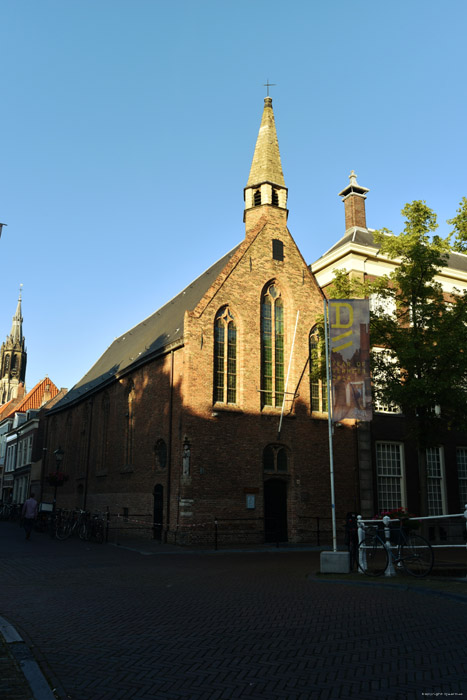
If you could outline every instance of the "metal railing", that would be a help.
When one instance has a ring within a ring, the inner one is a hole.
[[[365,538],[365,534],[369,526],[378,527],[384,530],[384,537],[387,549],[392,546],[391,539],[391,523],[395,523],[400,524],[401,520],[413,521],[418,524],[422,524],[423,533],[427,536],[430,546],[434,549],[449,549],[461,548],[467,550],[467,503],[464,512],[454,514],[427,516],[396,518],[389,518],[387,515],[380,519],[363,519],[361,515],[357,515],[358,539],[359,545]],[[452,542],[448,542],[449,536],[448,528],[454,526],[455,531],[454,538],[459,541]],[[393,567],[389,566],[385,572],[385,576],[394,576],[395,572]],[[437,532],[434,526],[437,521],[442,521],[445,525],[437,525]],[[448,521],[456,519],[455,523],[449,523]],[[359,572],[363,573],[362,568],[364,567],[359,567]]]
[[[126,510],[114,513],[107,507],[106,541],[117,544],[126,539],[137,537],[156,539],[165,542],[169,538],[172,543],[181,545],[201,544],[212,547],[216,550],[222,547],[235,546],[251,546],[261,544],[267,544],[279,547],[286,544],[288,540],[287,529],[282,519],[273,517],[268,518],[260,517],[228,518],[219,517],[199,522],[192,523],[181,519],[172,525],[168,533],[166,523],[155,522],[152,513],[131,513]],[[314,516],[299,516],[295,524],[295,531],[298,535],[299,542],[317,547],[328,544],[331,536],[331,519]]]

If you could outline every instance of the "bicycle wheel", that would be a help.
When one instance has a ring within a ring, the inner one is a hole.
[[[98,518],[95,522],[95,526],[94,535],[97,543],[103,543],[104,539],[104,524],[102,520]]]
[[[78,532],[80,540],[89,541],[91,534],[91,530],[90,525],[87,521],[83,521],[79,526],[79,530]]]
[[[429,543],[421,535],[411,534],[406,537],[405,543],[401,545],[401,553],[400,560],[406,572],[415,577],[425,577],[431,572],[434,560],[433,551]]]
[[[367,536],[359,545],[357,552],[357,561],[359,569],[369,576],[379,576],[383,574],[388,566],[389,560],[388,553],[382,540],[377,536]]]
[[[72,529],[71,530],[71,525],[70,523],[65,521],[66,522],[59,523],[56,529],[56,533],[55,534],[56,538],[60,540],[64,540],[70,537]]]

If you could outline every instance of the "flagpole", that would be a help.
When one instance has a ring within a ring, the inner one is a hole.
[[[329,351],[328,326],[329,321],[328,314],[328,301],[324,297],[324,317],[325,339],[326,376],[327,388],[328,420],[329,457],[330,467],[331,504],[332,524],[333,552],[337,552],[337,542],[335,502],[334,477],[333,442],[332,435],[333,431],[332,422],[331,387],[330,362]]]

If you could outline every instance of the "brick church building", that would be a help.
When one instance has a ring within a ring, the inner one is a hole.
[[[115,340],[86,374],[49,413],[47,420],[47,457],[45,475],[55,471],[54,452],[59,448],[65,453],[60,468],[70,479],[59,489],[57,506],[116,512],[130,522],[144,522],[153,536],[164,541],[186,544],[212,538],[213,523],[217,521],[224,542],[316,541],[316,528],[330,532],[331,512],[327,415],[324,403],[310,380],[310,345],[318,318],[323,312],[323,294],[287,228],[287,189],[283,176],[271,98],[267,96],[248,181],[244,191],[244,236],[238,245],[196,278],[187,288],[145,320]],[[337,519],[359,506],[359,491],[357,427],[350,423],[335,430],[334,451]],[[49,496],[44,485],[43,501]]]

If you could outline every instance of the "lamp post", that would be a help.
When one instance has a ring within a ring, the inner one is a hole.
[[[58,481],[58,477],[60,472],[60,468],[64,455],[64,451],[59,446],[54,452],[56,464],[55,480],[54,489],[53,511],[55,514],[56,508],[56,501]]]

